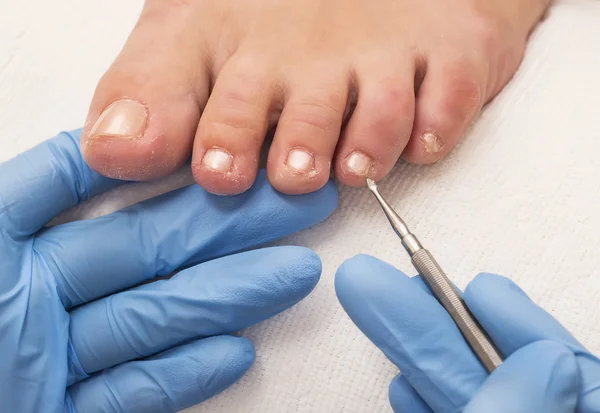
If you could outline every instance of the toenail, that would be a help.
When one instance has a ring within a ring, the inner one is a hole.
[[[289,152],[286,164],[288,166],[299,172],[304,173],[311,171],[314,167],[314,156],[310,153],[304,150],[300,149],[293,149]]]
[[[217,148],[213,148],[208,150],[205,154],[202,162],[204,166],[215,171],[223,173],[227,172],[230,170],[233,160],[233,156],[229,153],[221,149]]]
[[[103,136],[130,139],[138,139],[142,137],[145,131],[148,115],[146,107],[140,103],[132,100],[119,100],[114,102],[105,109],[99,117],[89,133],[89,138],[94,138]]]
[[[427,132],[422,135],[421,140],[423,142],[425,151],[428,153],[433,154],[441,152],[444,148],[445,144],[438,136],[430,132]]]
[[[353,152],[347,157],[346,162],[346,168],[354,174],[362,177],[366,177],[369,173],[371,168],[372,162],[371,158],[361,152]]]

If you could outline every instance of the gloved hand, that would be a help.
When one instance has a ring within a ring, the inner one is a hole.
[[[279,238],[324,220],[337,206],[337,191],[331,183],[318,193],[295,197],[284,196],[271,189],[263,173],[249,192],[236,197],[216,197],[194,185],[95,220],[75,222],[47,229],[42,228],[56,214],[118,184],[91,171],[80,158],[78,134],[62,134],[0,166],[0,411],[14,413],[175,412],[209,398],[235,382],[247,371],[254,359],[253,346],[247,339],[228,335],[281,312],[305,297],[317,283],[321,269],[319,258],[309,250],[293,247],[270,248],[228,255]],[[180,268],[186,268],[170,279],[148,283],[133,289],[129,288]]]
[[[410,278],[391,266],[372,257],[361,255],[343,263],[336,276],[336,291],[341,304],[354,322],[384,353],[402,372],[391,383],[389,390],[390,402],[395,412],[434,413],[595,413],[600,412],[600,360],[592,355],[579,343],[551,316],[529,299],[521,289],[508,279],[495,275],[483,274],[474,279],[464,292],[464,300],[506,358],[505,362],[489,376],[468,346],[450,317],[430,292],[420,277]]]

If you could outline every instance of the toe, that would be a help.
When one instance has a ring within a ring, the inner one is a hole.
[[[429,62],[426,74],[417,96],[415,122],[411,139],[402,156],[408,161],[419,164],[427,164],[436,162],[448,154],[460,140],[468,127],[474,120],[480,111],[484,103],[486,74],[484,68],[469,60],[433,60]]]
[[[234,56],[225,65],[220,73],[205,110],[202,115],[194,143],[192,168],[196,182],[210,192],[222,195],[231,195],[240,193],[250,188],[256,177],[262,144],[268,131],[271,115],[277,105],[279,93],[277,89],[278,82],[271,76],[273,72],[259,60],[246,56]]]
[[[82,152],[85,160],[94,170],[109,177],[128,180],[144,180],[157,178],[168,174],[183,165],[189,157],[201,110],[207,98],[209,85],[204,55],[188,11],[162,2],[146,7],[121,53],[98,84],[89,112],[82,136]]]
[[[273,143],[270,149],[267,166],[268,176],[272,185],[281,192],[289,194],[299,194],[316,191],[326,184],[330,177],[331,162],[340,133],[348,98],[350,75],[343,76],[343,70],[330,69],[326,70],[302,70],[298,76],[290,76],[296,79],[288,84],[288,97],[278,123]]]
[[[338,180],[347,185],[364,187],[367,176],[377,181],[388,173],[397,161],[410,138],[413,122],[415,106],[414,85],[414,66],[402,63],[394,65],[388,63],[358,71],[359,88],[357,105],[344,133],[336,154],[335,173]]]

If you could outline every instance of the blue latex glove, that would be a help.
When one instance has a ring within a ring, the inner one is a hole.
[[[78,133],[64,133],[0,166],[0,411],[13,413],[174,412],[208,399],[236,381],[247,371],[254,359],[253,346],[247,339],[228,335],[281,312],[305,297],[317,283],[321,269],[320,261],[312,251],[297,247],[272,248],[228,255],[279,238],[324,220],[337,206],[337,191],[331,183],[317,193],[295,197],[284,196],[271,189],[263,173],[249,192],[232,198],[209,195],[197,186],[191,186],[95,220],[76,222],[44,230],[43,226],[58,213],[118,184],[91,171],[80,157]],[[128,288],[183,267],[187,268],[169,280],[158,281],[133,289]]]
[[[336,291],[341,304],[354,322],[384,353],[402,372],[390,385],[390,402],[395,412],[434,413],[600,413],[600,360],[588,352],[552,317],[528,298],[520,288],[508,279],[496,275],[482,274],[473,280],[464,293],[466,303],[507,359],[489,377],[466,343],[450,317],[432,295],[420,277],[410,278],[391,266],[372,257],[362,255],[349,260],[340,267],[336,277]]]

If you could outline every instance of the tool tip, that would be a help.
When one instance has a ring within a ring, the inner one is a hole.
[[[369,178],[366,178],[366,182],[368,187],[371,191],[376,191],[377,189],[377,187],[376,182]]]

